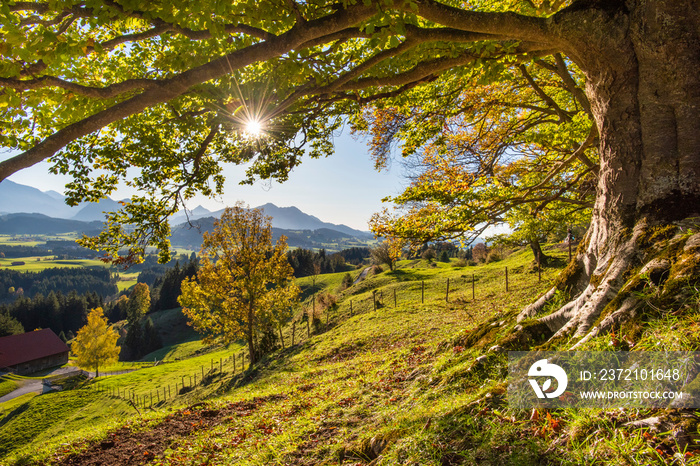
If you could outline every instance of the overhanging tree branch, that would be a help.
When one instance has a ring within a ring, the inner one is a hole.
[[[71,142],[117,121],[138,113],[151,106],[166,102],[184,93],[192,86],[220,77],[254,63],[280,56],[313,39],[346,29],[371,16],[375,11],[372,7],[355,6],[320,19],[307,22],[303,25],[294,27],[284,34],[236,51],[162,81],[138,95],[110,107],[59,130],[30,149],[20,154],[0,162],[0,181],[14,173],[49,158]]]

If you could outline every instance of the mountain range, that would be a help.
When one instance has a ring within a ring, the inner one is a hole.
[[[102,200],[98,203],[82,203],[75,207],[68,206],[65,202],[65,196],[55,191],[42,191],[36,188],[16,183],[9,180],[3,180],[0,184],[0,214],[25,213],[36,213],[55,218],[76,220],[88,222],[104,220],[104,211],[111,211],[120,208],[119,203],[109,198]]]
[[[101,229],[101,223],[104,219],[104,211],[112,211],[121,207],[118,202],[108,198],[96,203],[86,203],[73,207],[67,206],[63,195],[54,191],[42,191],[36,188],[5,180],[0,183],[0,234],[56,234],[76,231],[91,234]],[[374,238],[371,233],[354,229],[345,225],[325,222],[314,216],[305,213],[296,207],[280,207],[270,203],[259,206],[272,220],[274,237],[284,234],[288,237],[290,246],[307,247],[318,247],[317,243],[340,242],[354,238],[363,242]],[[186,213],[180,212],[169,219],[173,227],[172,244],[177,245],[198,246],[201,242],[201,231],[212,230],[214,219],[220,217],[223,209],[214,212],[199,206]]]

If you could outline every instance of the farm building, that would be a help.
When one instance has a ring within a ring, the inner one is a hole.
[[[68,362],[69,347],[50,329],[43,329],[17,335],[13,335],[0,338],[0,371],[8,370],[20,375],[25,375],[48,368],[62,365]]]

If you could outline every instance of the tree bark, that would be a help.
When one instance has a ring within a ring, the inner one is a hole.
[[[547,267],[548,265],[549,257],[542,251],[541,246],[538,240],[531,240],[529,243],[534,255],[535,261],[540,267]]]
[[[257,356],[255,348],[255,328],[254,317],[255,315],[253,301],[251,300],[249,304],[248,315],[248,328],[246,334],[247,342],[249,353],[249,357],[250,361],[249,366],[257,362]]]
[[[657,252],[648,240],[648,230],[697,216],[700,211],[700,82],[700,14],[695,0],[637,0],[601,2],[586,1],[587,8],[579,9],[585,2],[574,3],[563,17],[561,27],[586,27],[571,36],[569,56],[575,60],[587,77],[586,91],[600,136],[600,169],[596,200],[591,225],[585,239],[585,248],[577,254],[565,280],[574,299],[553,313],[541,318],[557,336],[573,333],[578,336],[585,336],[607,307],[606,315],[620,311],[631,316],[637,306],[620,295],[623,286],[635,279],[634,270],[651,260]],[[537,305],[528,306],[518,318],[531,317],[541,310],[548,299],[540,299]],[[618,315],[617,322],[624,320],[624,315]]]

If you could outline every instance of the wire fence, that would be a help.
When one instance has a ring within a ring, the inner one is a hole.
[[[217,378],[222,376],[231,369],[231,376],[244,372],[249,359],[243,351],[237,355],[233,353],[230,357],[215,359],[211,357],[210,366],[200,365],[199,370],[188,374],[182,374],[177,377],[181,380],[164,384],[155,384],[152,388],[145,391],[141,387],[138,391],[132,387],[121,388],[103,380],[95,379],[95,383],[88,385],[87,388],[106,395],[112,398],[124,400],[136,408],[152,408],[180,396],[190,392],[198,386],[207,385]]]
[[[157,407],[191,391],[200,386],[206,385],[230,372],[231,377],[244,372],[249,359],[243,352],[218,359],[211,358],[208,366],[200,365],[199,370],[188,374],[178,376],[180,380],[166,384],[155,384],[151,389],[145,390],[141,387],[138,391],[132,387],[121,388],[97,379],[87,387],[112,398],[124,400],[137,409]],[[345,308],[348,317],[367,312],[376,312],[381,308],[391,305],[396,308],[405,301],[408,294],[416,298],[420,292],[420,304],[426,304],[426,290],[433,293],[431,302],[435,301],[435,287],[439,286],[440,296],[439,300],[449,304],[451,298],[460,292],[460,299],[470,295],[473,302],[477,299],[478,289],[477,284],[481,278],[493,278],[493,276],[481,277],[471,274],[457,279],[449,278],[443,281],[430,280],[428,287],[425,280],[409,281],[408,288],[405,281],[372,290],[368,297],[358,299],[350,297]],[[304,317],[300,320],[295,317],[289,325],[287,342],[280,327],[279,335],[282,348],[293,346],[311,338],[313,333],[311,326],[318,310],[324,313],[326,318],[325,327],[328,328],[331,313],[335,312],[334,320],[341,320],[341,307],[335,306],[324,309],[316,309],[317,294],[313,294],[302,313]],[[497,283],[500,279],[504,292],[512,291],[514,284],[513,273],[506,267],[496,276]],[[124,370],[115,372],[101,373],[99,378],[127,373],[135,370]],[[537,271],[538,276],[537,281],[541,281],[541,270],[538,266]]]

